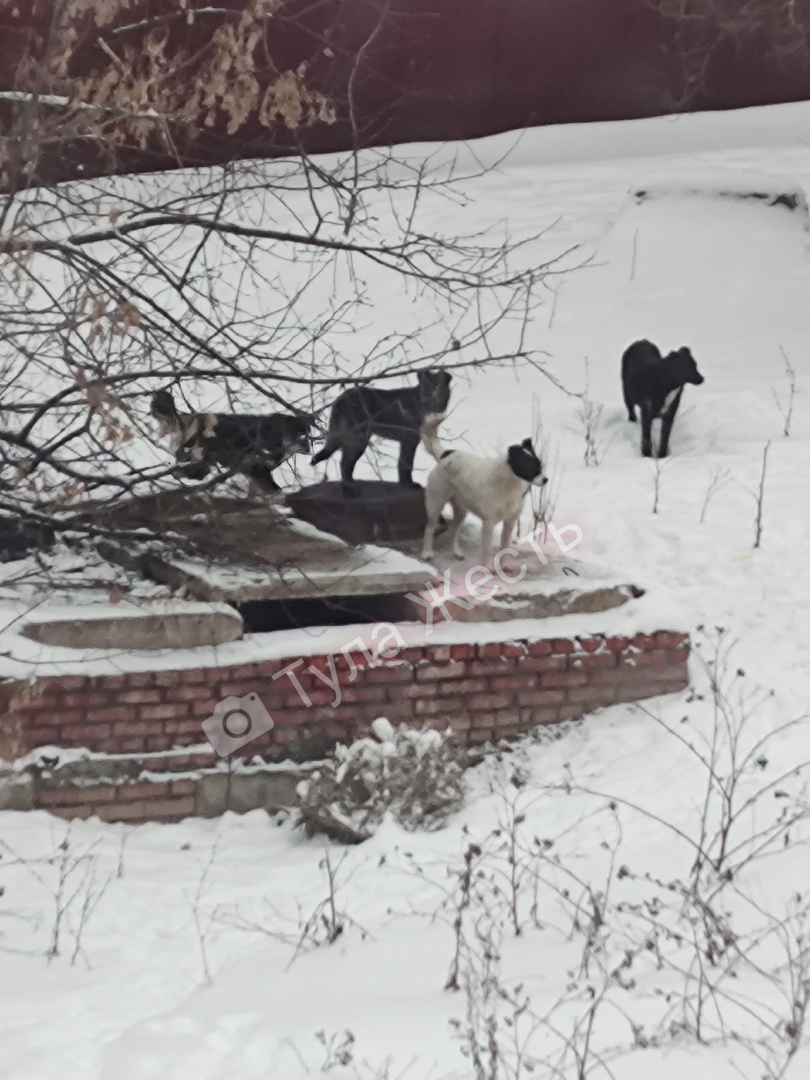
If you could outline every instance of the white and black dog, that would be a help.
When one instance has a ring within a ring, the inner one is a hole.
[[[158,390],[152,396],[150,412],[160,423],[162,434],[171,436],[177,462],[188,479],[202,480],[214,465],[248,477],[251,482],[272,492],[280,491],[272,475],[273,470],[294,453],[311,451],[310,432],[315,420],[310,414],[293,415],[280,413],[261,415],[206,413],[179,413],[169,390]]]
[[[433,557],[433,542],[441,512],[448,502],[454,511],[451,532],[454,555],[463,557],[458,547],[458,536],[461,525],[470,512],[482,520],[481,554],[485,560],[491,556],[494,531],[498,523],[502,523],[501,548],[509,547],[525,496],[532,485],[541,487],[548,482],[530,437],[517,445],[510,446],[504,455],[493,458],[485,458],[461,451],[444,449],[438,439],[437,430],[446,414],[426,416],[421,433],[424,446],[437,463],[428,477],[425,494],[427,520],[421,556],[426,559]]]

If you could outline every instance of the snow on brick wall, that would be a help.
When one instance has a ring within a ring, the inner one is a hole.
[[[679,691],[688,685],[689,635],[664,631],[631,637],[593,637],[407,648],[391,659],[369,663],[366,656],[315,657],[305,661],[276,661],[229,667],[137,673],[111,677],[44,678],[33,685],[6,682],[1,688],[5,711],[0,724],[0,758],[17,760],[42,747],[90,751],[97,755],[119,755],[131,762],[124,779],[81,786],[40,786],[34,803],[70,817],[96,814],[108,820],[174,820],[195,813],[195,789],[188,770],[209,770],[221,760],[207,745],[202,725],[222,699],[256,694],[273,721],[273,728],[235,751],[231,758],[269,762],[316,760],[337,742],[348,742],[369,734],[371,722],[382,715],[395,723],[451,729],[465,746],[514,737],[536,726],[577,718],[599,707]]]

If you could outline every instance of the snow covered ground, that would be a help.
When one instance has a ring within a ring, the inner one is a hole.
[[[751,170],[810,191],[810,104],[743,112],[524,133],[484,140],[462,155],[500,164],[468,184],[463,208],[426,197],[425,214],[500,229],[505,212],[515,238],[546,231],[531,253],[538,263],[576,246],[567,263],[585,267],[553,281],[532,326],[532,347],[548,352],[548,373],[591,400],[597,464],[586,465],[581,403],[534,370],[477,372],[456,382],[453,412],[441,435],[487,450],[530,434],[538,409],[551,442],[558,489],[556,520],[578,523],[586,537],[580,551],[643,583],[660,582],[680,600],[710,670],[720,643],[720,689],[695,659],[696,693],[656,702],[651,709],[617,707],[474,772],[467,808],[441,833],[408,836],[389,823],[371,842],[346,852],[313,843],[261,814],[126,830],[89,821],[67,827],[44,813],[0,816],[0,1071],[9,1080],[109,1080],[331,1077],[335,1080],[509,1080],[526,1077],[680,1080],[687,1068],[699,1079],[805,1077],[810,1060],[801,1032],[808,995],[805,725],[810,666],[807,476],[810,465],[808,238],[802,213],[753,203],[680,196],[674,186],[722,170]],[[667,349],[690,345],[707,382],[687,389],[672,440],[673,457],[660,467],[639,457],[639,429],[625,420],[618,375],[622,348],[647,335]],[[357,333],[358,352],[385,324],[419,317],[414,301],[380,280],[375,313]],[[754,551],[756,497],[765,445],[770,441],[761,546]],[[665,177],[670,190],[640,205],[625,196],[650,176]],[[796,373],[790,432],[784,435],[790,390],[785,357]],[[459,989],[444,991],[459,937]],[[722,872],[716,875],[695,856],[701,839]],[[465,893],[465,851],[475,872]]]

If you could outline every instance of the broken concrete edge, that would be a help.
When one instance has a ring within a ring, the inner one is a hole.
[[[100,648],[133,649],[147,651],[212,647],[242,639],[244,632],[243,620],[237,611],[226,603],[193,603],[164,600],[152,601],[146,600],[140,604],[124,601],[120,603],[41,605],[25,617],[19,634],[46,646],[76,649]]]

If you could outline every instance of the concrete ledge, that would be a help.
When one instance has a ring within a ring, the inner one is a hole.
[[[184,605],[179,601],[159,605],[151,604],[89,605],[50,610],[46,608],[29,616],[22,629],[23,635],[39,643],[56,647],[134,650],[188,649],[203,646],[216,646],[239,640],[243,637],[243,622],[237,611],[225,605],[192,604]]]

